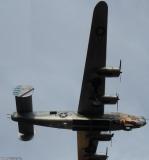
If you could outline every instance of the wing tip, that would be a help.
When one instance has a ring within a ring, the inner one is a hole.
[[[106,2],[104,1],[99,1],[101,2],[97,3],[95,8],[101,7],[108,8],[108,6]]]

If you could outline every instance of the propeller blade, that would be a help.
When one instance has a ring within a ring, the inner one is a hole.
[[[121,83],[122,75],[121,77],[122,70],[121,72],[122,66],[122,62],[120,58],[119,71],[120,69],[120,81]]]
[[[117,100],[121,100],[119,98],[119,94],[116,92],[116,93]]]
[[[120,99],[119,100],[119,95],[120,94],[116,93],[117,101],[117,112],[118,112],[119,102],[118,102]]]
[[[108,146],[106,149],[106,156],[108,156]]]
[[[111,138],[111,142],[110,146],[112,147],[113,142]]]
[[[121,72],[122,63],[121,59],[120,58],[120,63],[119,68]]]
[[[117,103],[117,113],[118,111],[118,101]]]

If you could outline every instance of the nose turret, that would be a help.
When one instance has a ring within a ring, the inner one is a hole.
[[[141,127],[145,125],[146,125],[146,120],[143,116],[141,117],[140,118],[138,123],[140,126]]]

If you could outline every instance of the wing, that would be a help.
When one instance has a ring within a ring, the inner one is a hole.
[[[107,31],[107,18],[108,8],[106,3],[104,2],[99,2],[96,6],[94,10],[92,23],[89,42],[87,55],[85,67],[83,80],[81,92],[79,105],[78,112],[80,114],[91,117],[100,116],[104,114],[104,105],[98,102],[99,97],[104,95],[105,93],[105,78],[103,77],[99,77],[96,73],[97,70],[101,68],[106,66],[106,53]],[[100,132],[90,131],[92,132],[83,131],[79,131],[77,132],[78,152],[78,160],[86,160],[86,154],[93,155],[95,155],[98,143],[98,141],[91,138],[92,137],[100,134]]]
[[[100,133],[98,132],[92,132],[78,131],[77,134],[78,150],[78,160],[86,160],[86,158],[87,154],[94,155],[96,151],[98,143],[98,141],[96,140],[92,140],[91,137],[92,135],[96,135]]]
[[[90,116],[99,116],[103,114],[104,112],[104,105],[99,103],[98,100],[99,97],[104,95],[105,91],[105,78],[103,77],[99,77],[96,73],[97,70],[103,67],[105,67],[106,63],[106,51],[107,31],[107,16],[108,8],[106,3],[104,2],[99,2],[96,6],[94,10],[92,23],[88,48],[87,56],[86,61],[82,86],[78,111],[78,113],[83,115]]]

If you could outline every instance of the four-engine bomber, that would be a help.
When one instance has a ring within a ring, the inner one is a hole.
[[[11,115],[12,120],[17,121],[20,134],[20,139],[26,141],[31,140],[34,134],[34,125],[46,126],[49,127],[65,129],[69,129],[77,131],[78,156],[78,160],[105,160],[108,158],[107,151],[106,149],[106,154],[96,154],[97,147],[99,141],[111,141],[114,134],[110,131],[123,130],[129,131],[135,128],[139,128],[145,125],[146,121],[144,117],[136,116],[117,112],[115,113],[105,113],[104,108],[106,104],[117,104],[117,111],[118,107],[119,96],[109,96],[105,95],[105,78],[115,77],[119,77],[122,72],[121,69],[121,60],[118,68],[110,67],[106,67],[106,54],[107,32],[107,27],[108,7],[105,2],[101,1],[96,6],[94,10],[89,42],[86,61],[79,104],[77,112],[71,112],[67,111],[61,112],[57,111],[41,112],[33,112],[32,101],[32,93],[34,89],[32,86],[24,86],[20,85],[15,88],[14,93],[16,101],[16,105],[17,111]]]

